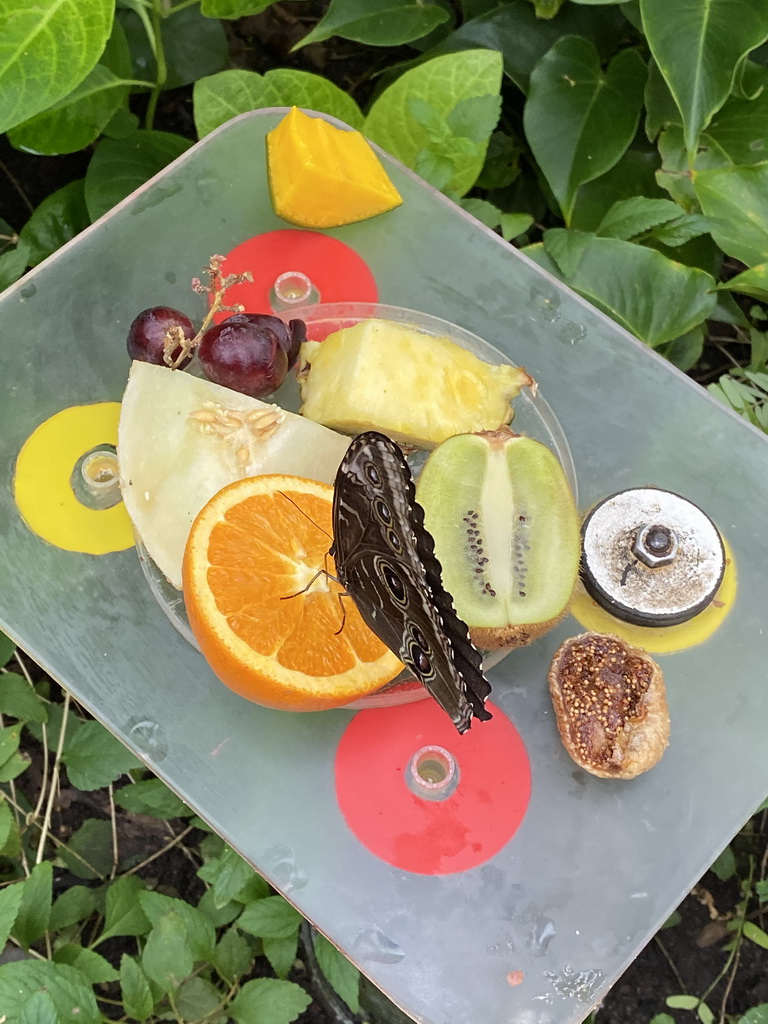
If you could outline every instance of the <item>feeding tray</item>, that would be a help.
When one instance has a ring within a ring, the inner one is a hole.
[[[658,628],[620,622],[581,593],[573,616],[531,646],[513,652],[492,670],[494,719],[459,738],[426,702],[378,710],[290,714],[253,706],[226,689],[162,613],[148,586],[119,506],[83,509],[91,516],[114,516],[109,535],[79,524],[67,492],[75,462],[86,456],[95,481],[102,477],[98,455],[114,444],[117,410],[128,372],[125,332],[138,310],[162,303],[199,317],[204,301],[188,288],[213,253],[229,253],[256,237],[289,230],[272,212],[266,181],[264,138],[286,111],[267,110],[241,116],[217,130],[6,292],[0,300],[5,396],[0,408],[3,469],[0,510],[4,539],[0,626],[136,753],[405,1011],[426,1024],[581,1022],[768,792],[768,763],[754,754],[764,748],[768,631],[763,626],[768,541],[758,512],[768,504],[768,442],[764,436],[464,212],[388,157],[382,157],[404,205],[381,217],[317,235],[353,253],[351,277],[366,294],[344,294],[343,280],[319,286],[321,301],[380,301],[436,315],[470,330],[534,375],[569,440],[584,514],[609,496],[631,488],[664,488],[702,509],[723,538],[730,609],[697,628],[710,609],[688,621]],[[549,662],[560,641],[598,620],[657,653],[665,677],[672,726],[670,747],[652,771],[630,782],[594,778],[575,766],[560,743],[546,681]],[[279,269],[308,275],[291,250]],[[376,715],[388,742],[376,745]],[[371,822],[374,793],[382,812]]]

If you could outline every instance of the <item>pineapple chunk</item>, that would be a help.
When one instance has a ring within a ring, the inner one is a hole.
[[[376,428],[402,444],[431,448],[455,434],[496,429],[512,420],[511,399],[534,380],[523,369],[508,365],[490,365],[448,338],[431,336],[408,326],[373,318],[335,332],[321,342],[305,342],[300,351],[302,415],[333,429],[352,434]]]

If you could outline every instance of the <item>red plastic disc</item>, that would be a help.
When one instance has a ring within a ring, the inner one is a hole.
[[[491,858],[512,838],[523,818],[529,802],[531,784],[530,765],[522,739],[511,721],[496,706],[488,705],[494,717],[486,723],[475,721],[470,731],[460,736],[444,711],[433,700],[420,703],[359,712],[347,728],[338,746],[335,769],[337,799],[348,827],[369,851],[399,869],[421,874],[449,874],[474,868]],[[416,751],[431,744],[445,748],[458,763],[459,781],[455,791],[443,801],[427,800],[411,791],[406,780],[409,762]]]
[[[339,240],[318,232],[295,229],[284,229],[265,233],[248,239],[230,251],[223,269],[226,274],[250,272],[253,276],[253,282],[233,286],[227,290],[227,305],[242,304],[247,312],[259,313],[271,309],[270,296],[276,279],[285,272],[298,271],[308,276],[319,293],[321,302],[377,302],[378,290],[372,273],[365,261],[350,247]],[[214,318],[218,322],[232,314],[222,312]]]

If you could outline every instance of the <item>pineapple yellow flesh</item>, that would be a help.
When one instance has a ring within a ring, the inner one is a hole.
[[[300,352],[302,412],[303,416],[343,433],[355,434],[376,428],[402,444],[431,448],[455,434],[497,429],[514,417],[510,401],[534,381],[521,367],[488,364],[449,338],[429,335],[408,326],[373,318],[330,334],[323,342],[304,342]]]

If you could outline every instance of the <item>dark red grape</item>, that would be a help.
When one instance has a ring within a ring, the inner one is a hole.
[[[198,350],[198,358],[206,377],[213,382],[256,398],[261,398],[274,392],[284,381],[288,368],[288,358],[286,352],[280,344],[278,334],[269,327],[251,322],[242,314],[238,314],[207,330],[201,340]]]
[[[164,339],[169,327],[180,327],[185,337],[190,340],[195,336],[196,330],[190,319],[178,310],[165,306],[158,306],[142,310],[130,325],[127,338],[127,348],[130,358],[160,365],[167,365],[164,360]],[[176,347],[172,355],[174,361],[181,353],[181,347]],[[180,364],[179,369],[187,365],[192,358],[191,354]]]
[[[230,316],[226,322],[250,323],[255,326],[268,328],[276,334],[279,344],[286,352],[289,367],[293,365],[296,361],[301,343],[306,340],[306,330],[304,322],[298,319],[292,320],[286,325],[284,321],[278,317],[267,314],[241,313]]]

